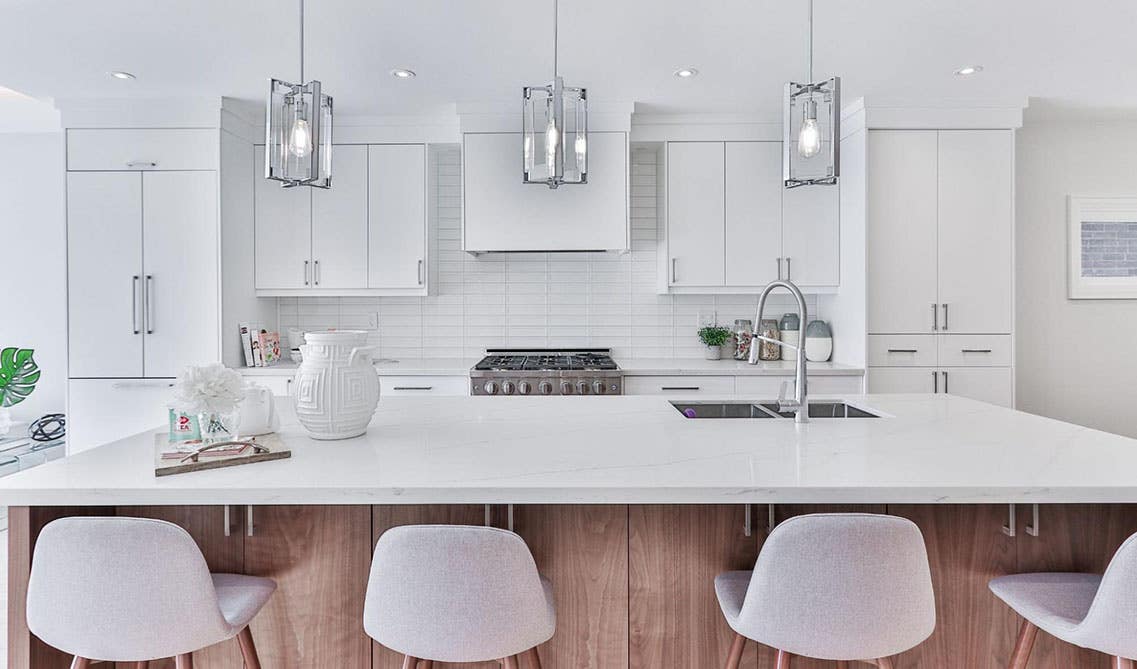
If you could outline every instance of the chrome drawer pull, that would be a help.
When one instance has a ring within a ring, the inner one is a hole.
[[[151,161],[128,161],[125,165],[129,168],[141,167],[146,168],[153,168],[157,167],[158,163]]]
[[[992,349],[968,349],[966,348],[961,350],[962,353],[983,353],[988,354],[992,353]]]
[[[662,392],[663,391],[697,391],[701,388],[697,386],[665,386],[660,388]]]
[[[396,386],[392,388],[392,390],[401,391],[428,391],[432,390],[432,386]]]
[[[919,349],[899,349],[891,348],[887,350],[890,353],[917,353]]]

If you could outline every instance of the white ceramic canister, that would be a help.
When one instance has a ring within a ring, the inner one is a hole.
[[[313,439],[328,440],[350,438],[364,434],[377,406],[379,398],[379,380],[372,363],[372,347],[366,346],[367,333],[363,331],[340,330],[305,333],[305,344],[301,348],[303,359],[294,378],[294,402],[297,419]]]

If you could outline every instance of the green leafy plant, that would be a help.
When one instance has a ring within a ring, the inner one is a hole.
[[[702,328],[697,332],[700,339],[706,346],[711,347],[722,346],[727,342],[730,336],[730,331],[726,328],[718,326],[707,326]]]
[[[20,403],[33,392],[38,381],[41,373],[33,358],[34,349],[20,349],[13,346],[0,350],[0,407],[10,407]]]

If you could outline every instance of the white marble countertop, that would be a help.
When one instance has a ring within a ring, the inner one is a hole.
[[[761,362],[755,365],[731,359],[715,360],[691,359],[645,359],[615,358],[616,363],[625,374],[631,376],[669,375],[793,376],[796,363],[789,361]],[[466,376],[479,359],[451,358],[433,359],[376,360],[375,367],[380,376]],[[865,369],[832,362],[808,363],[809,373],[815,375],[847,375],[860,376],[864,374]],[[243,374],[250,376],[291,376],[295,373],[297,365],[288,360],[270,367],[236,368]]]
[[[0,505],[496,503],[895,503],[1137,502],[1137,440],[1130,439],[962,398],[942,395],[872,395],[854,399],[855,403],[887,414],[879,419],[818,419],[801,426],[788,419],[689,420],[657,396],[524,398],[474,397],[383,399],[366,435],[346,441],[319,442],[308,439],[288,413],[280,434],[293,453],[292,459],[160,478],[153,477],[153,436],[147,432],[0,479]]]

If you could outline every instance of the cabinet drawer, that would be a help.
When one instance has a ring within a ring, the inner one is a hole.
[[[937,364],[937,343],[935,335],[868,335],[868,344],[867,358],[869,367],[910,367],[933,366]]]
[[[731,395],[735,393],[735,378],[731,376],[632,376],[624,378],[624,386],[625,394],[632,395],[682,395],[687,396],[699,394],[718,395]]]
[[[216,170],[219,166],[219,135],[216,130],[204,129],[76,129],[67,131],[67,170],[74,171],[171,170]]]
[[[873,394],[910,393],[931,393],[939,391],[939,372],[932,368],[872,368],[867,371],[867,380],[868,392]]]
[[[1001,368],[955,368],[941,371],[942,381],[939,390],[946,393],[990,403],[1013,409],[1013,374],[1009,366]]]
[[[381,397],[420,396],[461,396],[468,395],[469,378],[465,376],[380,376]]]
[[[1012,365],[1011,342],[1011,335],[939,335],[939,365],[943,367],[1003,367]]]

